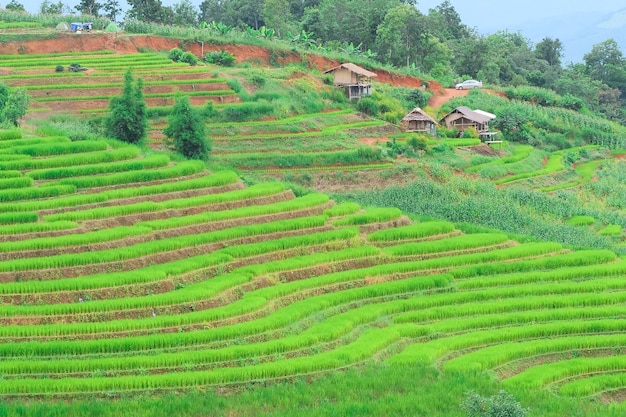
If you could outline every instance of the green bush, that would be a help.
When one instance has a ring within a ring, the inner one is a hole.
[[[239,122],[253,119],[272,114],[274,110],[274,106],[267,102],[255,102],[253,103],[243,103],[237,106],[225,108],[221,114],[221,119],[226,122]]]
[[[178,62],[180,61],[182,57],[184,52],[179,48],[174,48],[170,50],[168,54],[168,58],[173,60],[174,62]]]
[[[413,106],[418,107],[425,107],[427,104],[430,97],[429,93],[422,89],[414,89],[409,92],[407,99]]]
[[[502,416],[511,417],[525,417],[528,413],[530,409],[523,408],[519,402],[511,395],[502,389],[497,394],[487,398],[473,392],[468,393],[466,398],[461,405],[461,406],[467,417],[498,417]]]
[[[188,52],[184,52],[180,58],[180,61],[183,62],[187,63],[191,66],[194,66],[198,64],[199,60],[193,53],[186,51]]]
[[[361,112],[369,115],[374,116],[378,115],[380,111],[380,107],[377,102],[377,101],[370,97],[363,97],[358,101],[357,106],[357,110]]]
[[[212,51],[206,54],[203,58],[204,62],[217,65],[230,67],[234,65],[235,61],[235,56],[228,52],[229,51],[220,50],[218,51]]]
[[[64,70],[64,66],[62,65],[58,65],[55,67],[55,71],[58,72],[63,72]]]
[[[462,138],[479,138],[479,136],[478,132],[476,128],[472,126],[470,126],[463,131]]]

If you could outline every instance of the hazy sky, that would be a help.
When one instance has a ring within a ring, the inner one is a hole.
[[[516,32],[529,22],[554,17],[560,17],[566,14],[583,13],[611,13],[626,8],[626,2],[622,0],[528,0],[507,1],[487,0],[450,0],[450,2],[460,16],[464,24],[478,29],[483,32],[483,28],[491,32],[496,30],[507,29],[512,32]],[[417,7],[421,12],[426,14],[428,10],[441,4],[444,0],[418,0]]]

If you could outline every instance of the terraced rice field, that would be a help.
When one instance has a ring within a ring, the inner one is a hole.
[[[23,87],[32,99],[28,117],[47,117],[61,113],[89,116],[106,114],[111,97],[121,95],[125,71],[130,67],[135,77],[143,80],[143,94],[149,110],[168,109],[173,105],[176,92],[190,97],[191,104],[200,107],[211,101],[218,110],[239,105],[240,99],[227,83],[229,78],[217,75],[219,67],[202,65],[196,67],[173,62],[163,53],[119,54],[104,51],[90,53],[23,55],[2,55],[1,81],[12,87]],[[331,111],[297,116],[279,120],[223,123],[206,123],[215,147],[212,153],[215,162],[242,171],[272,172],[289,170],[304,171],[374,169],[389,168],[392,164],[383,160],[381,151],[365,148],[356,138],[369,128],[378,128],[386,124],[378,120],[367,119],[350,109],[335,109]],[[161,117],[150,121],[149,142],[155,149],[165,148],[165,138],[161,132],[166,123]],[[69,63],[78,63],[88,71],[68,72]],[[61,65],[64,71],[56,71],[56,65]]]
[[[104,51],[87,53],[26,55],[5,55],[0,57],[2,61],[2,70],[0,80],[12,87],[23,87],[34,100],[29,110],[31,116],[47,117],[50,113],[67,112],[71,114],[91,114],[106,111],[111,97],[121,94],[125,71],[132,67],[134,77],[143,79],[146,104],[151,107],[168,107],[173,105],[175,93],[180,92],[190,96],[191,104],[202,105],[209,101],[219,104],[238,102],[238,97],[226,83],[226,79],[214,76],[213,70],[205,66],[192,67],[184,63],[174,63],[163,53],[119,54]],[[77,63],[88,70],[79,72],[70,72],[68,68],[71,63]],[[58,72],[56,66],[60,66],[64,69]]]
[[[166,154],[141,155],[137,148],[112,141],[72,142],[63,137],[28,137],[14,131],[0,134],[0,378],[0,393],[6,398],[79,398],[85,396],[110,396],[238,385],[334,371],[371,362],[435,364],[445,373],[458,369],[491,370],[509,386],[551,390],[558,395],[587,397],[624,387],[624,333],[623,304],[626,299],[626,264],[607,250],[572,251],[552,242],[521,243],[502,233],[465,233],[452,223],[437,221],[415,223],[396,209],[367,208],[353,203],[337,204],[321,193],[297,197],[280,182],[245,186],[232,171],[208,172],[201,162],[174,162]]]
[[[297,172],[332,170],[379,169],[394,166],[389,161],[385,161],[379,149],[366,147],[358,141],[358,136],[363,134],[367,129],[385,126],[384,122],[367,118],[349,109],[336,109],[325,112],[301,115],[278,120],[229,123],[208,123],[213,143],[212,158],[222,164],[242,171],[265,172]]]

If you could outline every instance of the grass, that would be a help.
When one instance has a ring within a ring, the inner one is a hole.
[[[205,180],[187,179],[147,185],[148,177],[135,177],[137,152],[109,147],[102,153],[77,148],[68,156],[37,157],[43,146],[28,142],[30,158],[18,159],[0,149],[8,197],[19,195],[18,188],[58,191],[45,178],[63,178],[84,190],[51,199],[48,194],[23,195],[24,200],[0,204],[6,225],[0,226],[6,257],[0,260],[0,319],[4,360],[0,364],[0,388],[11,401],[0,403],[0,414],[43,415],[290,415],[403,415],[463,416],[459,404],[469,390],[491,395],[504,386],[537,416],[623,416],[624,406],[606,405],[583,396],[622,384],[608,373],[589,379],[595,388],[588,392],[573,384],[562,388],[575,399],[542,387],[496,379],[496,365],[475,366],[473,359],[482,354],[490,358],[488,345],[526,347],[531,355],[543,339],[569,347],[568,338],[584,338],[589,347],[624,327],[619,308],[625,302],[624,267],[613,250],[625,224],[623,213],[578,206],[574,191],[561,187],[538,192],[520,188],[521,180],[500,189],[494,183],[520,179],[538,181],[566,168],[568,152],[554,152],[546,168],[541,166],[544,153],[521,145],[501,160],[465,162],[464,169],[495,182],[468,179],[448,169],[454,147],[476,145],[471,141],[447,140],[439,164],[429,164],[430,154],[418,160],[416,182],[388,189],[338,195],[339,205],[316,193],[297,200],[283,184],[243,186],[232,171],[209,174],[201,163],[191,171],[207,174]],[[218,115],[227,108],[238,110],[242,123],[225,122],[217,116],[207,121],[218,137],[212,164],[258,164],[259,171],[283,170],[277,163],[301,165],[286,170],[310,172],[309,183],[315,183],[314,172],[332,169],[374,170],[395,164],[381,153],[359,149],[357,138],[391,128],[379,120],[357,120],[346,102],[321,97],[325,88],[282,70],[267,76],[267,91],[240,93],[243,104],[216,106]],[[599,162],[576,166],[582,180],[567,187],[591,187],[590,175],[606,172]],[[245,77],[245,67],[223,71],[232,79]],[[410,221],[405,217],[446,219],[395,227]],[[172,175],[190,163],[171,157]],[[262,207],[250,198],[285,199]],[[607,369],[601,360],[580,375]],[[453,368],[449,355],[470,365]],[[608,225],[604,233],[582,226],[592,225]],[[288,81],[297,88],[281,87],[275,80]],[[101,68],[116,68],[102,56]],[[153,243],[136,240],[153,233]],[[353,159],[331,162],[337,155]],[[155,167],[167,161],[155,156]],[[132,178],[137,186],[120,185]],[[21,139],[12,131],[6,140]],[[558,360],[553,369],[569,365]],[[528,375],[543,369],[531,366]],[[202,205],[202,215],[191,211]],[[72,178],[82,172],[87,179]]]

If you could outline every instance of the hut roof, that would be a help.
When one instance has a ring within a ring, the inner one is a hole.
[[[491,120],[496,118],[496,115],[479,109],[475,109],[474,112],[477,113],[481,114],[487,117]]]
[[[351,63],[344,63],[340,65],[330,69],[324,72],[325,73],[333,72],[340,68],[346,69],[357,74],[367,77],[375,77],[378,75],[374,73],[356,65]]]
[[[465,106],[460,106],[455,109],[446,115],[444,119],[450,114],[455,113],[459,113],[468,119],[481,124],[487,123],[493,118],[486,115],[472,110]]]
[[[402,121],[429,121],[436,124],[437,122],[420,108],[416,107],[409,113],[405,116],[403,117]]]

